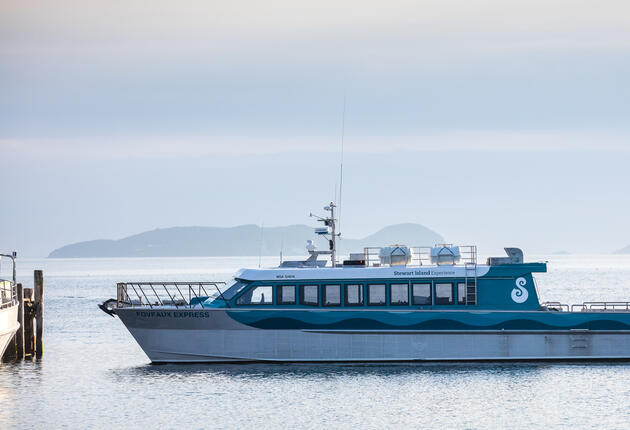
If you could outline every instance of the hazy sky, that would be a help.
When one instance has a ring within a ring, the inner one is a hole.
[[[341,121],[344,93],[347,101],[344,194],[345,233],[358,238],[392,222],[421,222],[454,242],[475,242],[494,250],[507,241],[540,252],[564,249],[571,251],[608,251],[630,244],[628,186],[630,182],[630,1],[320,1],[316,2],[106,1],[0,1],[0,176],[6,208],[0,214],[0,248],[17,248],[27,255],[42,255],[67,242],[97,238],[116,238],[148,229],[178,225],[288,224],[309,222],[305,215],[332,197],[338,176]]]

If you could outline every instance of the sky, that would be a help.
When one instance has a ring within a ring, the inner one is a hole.
[[[25,256],[44,256],[56,247],[80,240],[119,238],[153,228],[180,225],[293,224],[310,222],[306,215],[334,197],[338,185],[342,128],[344,152],[342,227],[347,237],[362,237],[394,222],[420,222],[455,243],[476,243],[492,253],[507,244],[536,252],[609,252],[630,244],[627,226],[630,147],[630,3],[623,1],[320,1],[316,2],[192,1],[0,1],[0,184],[6,208],[0,212],[0,248],[17,249]]]

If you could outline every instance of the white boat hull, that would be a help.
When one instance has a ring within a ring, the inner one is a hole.
[[[140,346],[152,362],[231,362],[254,361],[309,362],[446,361],[485,360],[527,360],[630,359],[630,331],[600,331],[578,330],[554,331],[451,331],[305,330],[276,330],[258,329],[236,322],[220,309],[206,311],[210,317],[194,319],[186,312],[143,312],[136,309],[118,309],[118,314]]]
[[[0,309],[0,358],[2,357],[9,343],[20,326],[17,319],[18,311],[18,305],[14,303],[14,305]]]

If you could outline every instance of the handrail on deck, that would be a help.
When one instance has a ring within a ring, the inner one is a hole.
[[[545,302],[541,303],[541,310],[546,310],[562,312],[630,312],[630,302],[605,302],[585,302],[581,304],[574,304],[570,306],[567,304],[563,304],[559,302]]]
[[[139,306],[152,308],[155,307],[174,306],[176,308],[191,308],[197,305],[201,305],[202,302],[211,297],[222,297],[223,293],[219,287],[225,285],[225,282],[215,281],[204,281],[200,282],[129,282],[117,284],[117,308]]]
[[[4,254],[0,253],[0,258],[5,257],[11,259],[12,265],[12,280],[6,280],[0,279],[0,309],[11,306],[17,302],[17,285],[16,264],[17,254],[14,250],[11,254]]]
[[[11,306],[15,303],[17,303],[17,292],[15,286],[15,284],[10,281],[0,279],[0,309]]]
[[[585,303],[572,305],[571,310],[573,312],[606,312],[623,311],[630,312],[630,302],[583,302]]]

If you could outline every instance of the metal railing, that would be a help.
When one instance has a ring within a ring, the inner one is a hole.
[[[413,246],[409,248],[412,254],[410,263],[406,266],[415,266],[432,265],[430,252],[433,247],[427,246]],[[467,264],[477,264],[477,247],[473,245],[468,245],[464,246],[459,246],[460,252],[460,260],[458,264],[466,265]],[[365,247],[364,252],[365,266],[368,267],[381,265],[380,254],[381,247]],[[437,244],[436,247],[452,247],[452,244]],[[402,247],[407,245],[398,245]]]
[[[17,303],[17,294],[15,286],[11,281],[5,280],[0,280],[0,309],[7,307],[9,307],[15,303]]]
[[[630,312],[630,302],[585,302],[581,304],[576,304],[570,305],[557,302],[543,302],[540,307],[544,310],[563,312]]]
[[[12,281],[0,279],[0,309],[11,306],[17,303],[17,289],[16,262],[17,254],[15,251],[10,254],[0,254],[0,261],[3,257],[11,259],[12,265]]]
[[[630,302],[585,302],[581,304],[576,304],[571,306],[571,311],[574,312],[630,312]]]
[[[130,282],[117,284],[117,307],[150,307],[148,308],[160,307],[191,308],[198,305],[202,305],[205,300],[213,298],[222,297],[223,293],[220,288],[225,282],[213,282]]]

